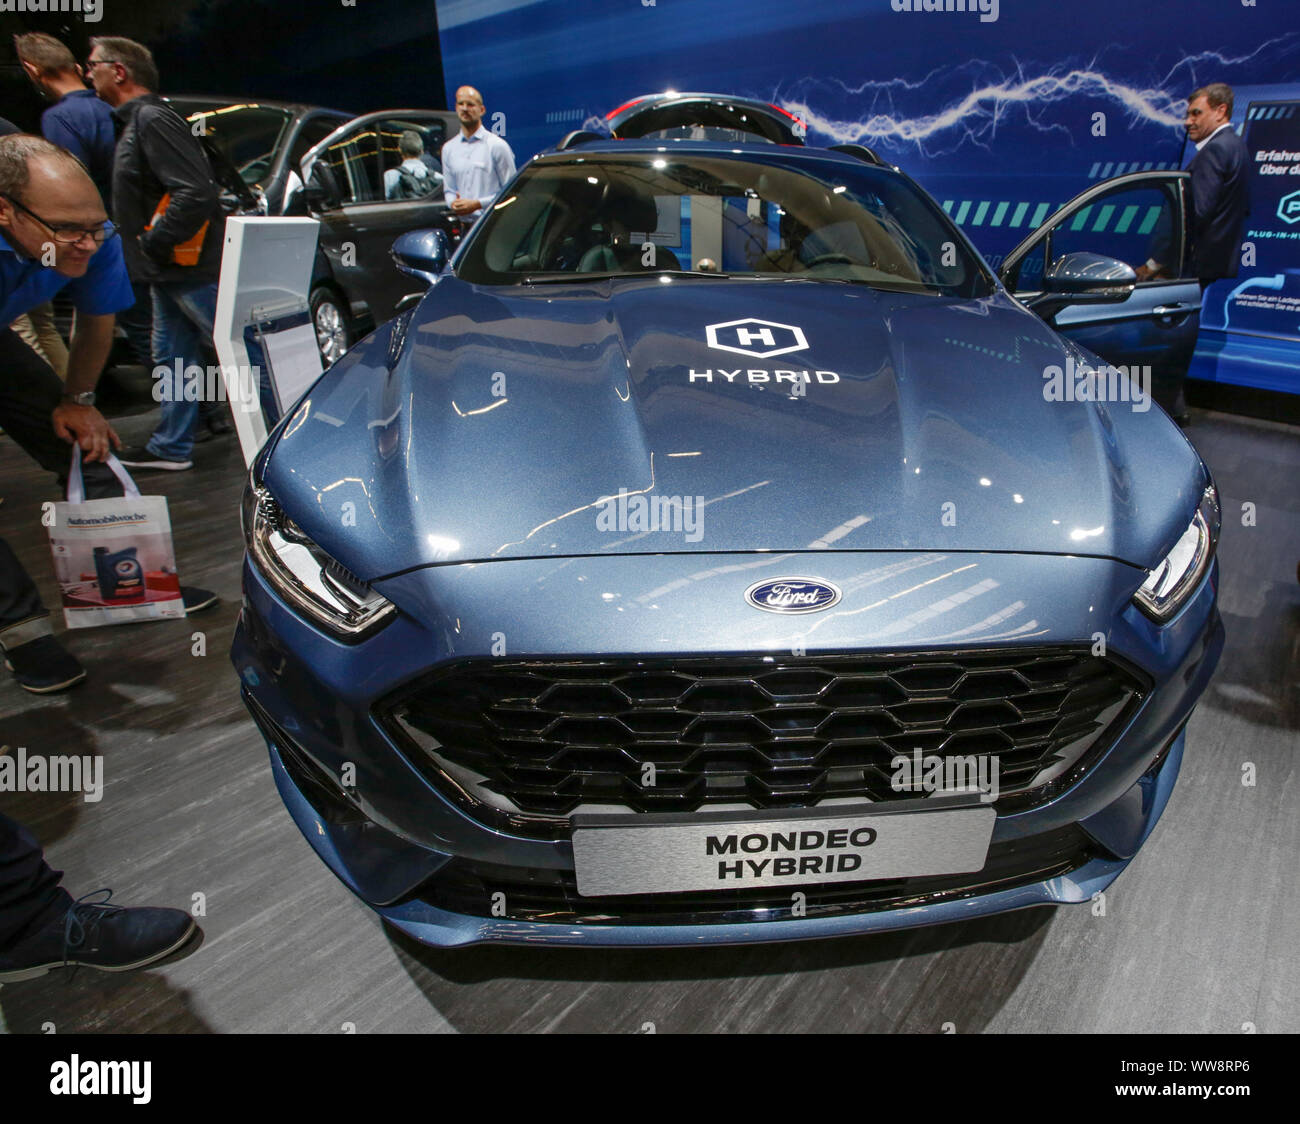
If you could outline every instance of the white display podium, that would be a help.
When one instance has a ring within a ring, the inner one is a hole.
[[[214,327],[214,341],[222,370],[222,378],[246,465],[250,463],[268,435],[268,414],[273,421],[315,381],[322,369],[310,315],[309,292],[320,222],[312,218],[235,216],[227,219]]]

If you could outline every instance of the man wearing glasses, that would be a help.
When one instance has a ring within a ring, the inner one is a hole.
[[[123,490],[104,462],[121,441],[94,405],[94,389],[112,346],[115,313],[131,305],[133,297],[119,238],[84,167],[65,150],[41,138],[21,134],[0,138],[0,324],[9,324],[22,313],[64,290],[78,310],[70,348],[66,383],[8,327],[0,331],[0,427],[66,488],[71,443],[76,440],[83,451],[85,494],[90,499],[121,495]],[[51,635],[47,613],[32,582],[7,545],[0,541],[0,647],[20,686],[39,694],[67,689],[85,677],[84,668]],[[216,604],[214,593],[190,588],[182,590],[188,613]]]
[[[85,70],[99,97],[109,105],[122,128],[115,151],[112,196],[114,218],[120,228],[127,268],[133,280],[151,286],[153,302],[152,358],[155,366],[203,367],[211,347],[223,237],[224,215],[207,153],[186,122],[155,92],[160,81],[150,50],[131,39],[95,36]],[[201,411],[200,402],[167,398],[161,402],[161,421],[145,446],[123,450],[121,462],[132,467],[176,471],[192,468],[191,455]],[[210,426],[214,433],[230,430],[219,409],[212,408]]]
[[[20,134],[0,137],[0,325],[64,290],[77,308],[66,384],[8,327],[0,329],[0,427],[65,485],[73,440],[83,451],[83,478],[88,499],[120,495],[122,488],[104,462],[120,439],[94,405],[94,388],[112,344],[114,315],[134,300],[119,240],[93,183],[76,157],[42,138]],[[99,891],[74,900],[61,884],[61,872],[50,869],[36,840],[15,821],[0,813],[0,983],[32,978],[69,963],[113,971],[144,967],[183,946],[196,928],[193,919],[182,910],[109,905],[110,891]],[[54,639],[36,588],[6,543],[0,539],[0,647],[20,686],[39,694],[62,690],[86,677],[80,663]],[[214,603],[216,595],[193,589],[184,591],[187,609]]]
[[[21,135],[0,137],[0,324],[5,325],[63,289],[77,308],[66,383],[8,326],[0,330],[0,427],[65,486],[73,439],[83,449],[85,492],[90,499],[118,495],[122,490],[104,463],[119,438],[94,405],[94,389],[112,346],[115,313],[131,305],[133,297],[120,246],[95,186],[75,157],[40,137]],[[84,669],[51,636],[46,612],[33,584],[7,545],[0,539],[0,646],[21,686],[38,694],[61,690],[84,678]]]

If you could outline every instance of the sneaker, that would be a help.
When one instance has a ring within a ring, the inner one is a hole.
[[[181,909],[109,906],[112,890],[103,889],[83,896],[70,906],[65,916],[46,925],[0,956],[0,983],[14,982],[40,977],[53,968],[84,965],[103,971],[126,971],[150,965],[177,950],[188,941],[197,927],[193,918]],[[100,901],[87,901],[96,895],[105,895]]]
[[[40,694],[52,693],[64,690],[86,679],[86,669],[54,637],[47,635],[6,650],[5,665],[14,675],[19,685],[29,692]]]
[[[211,591],[195,587],[182,586],[181,592],[187,615],[203,611],[217,604],[219,600],[219,596]]]
[[[145,446],[124,447],[117,455],[120,462],[127,467],[173,471],[180,471],[192,468],[192,461],[188,459],[179,460],[157,456],[149,451]]]

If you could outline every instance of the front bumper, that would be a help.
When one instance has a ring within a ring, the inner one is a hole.
[[[404,610],[394,624],[360,646],[330,641],[286,609],[254,569],[245,568],[245,605],[232,654],[247,702],[270,747],[274,779],[294,820],[333,873],[394,926],[427,944],[448,947],[480,943],[661,946],[796,940],[914,927],[1046,904],[1087,901],[1116,878],[1153,828],[1167,801],[1182,760],[1185,722],[1217,663],[1224,636],[1215,606],[1216,567],[1177,618],[1159,630],[1127,603],[1141,574],[1105,560],[977,555],[986,586],[1017,590],[1020,618],[1044,626],[1036,635],[1057,642],[1080,642],[1101,633],[1112,651],[1144,670],[1155,685],[1094,768],[1051,802],[997,817],[993,845],[1034,841],[1076,826],[1087,843],[1070,869],[983,886],[973,875],[971,892],[938,893],[912,904],[765,921],[761,910],[742,920],[622,924],[493,917],[489,906],[473,913],[439,908],[428,889],[463,862],[556,875],[573,869],[568,840],[517,837],[485,826],[445,799],[395,746],[373,714],[374,702],[447,660],[481,655],[500,630],[493,627],[511,584],[570,586],[564,637],[553,636],[554,615],[536,621],[513,615],[507,636],[512,655],[607,652],[656,651],[673,642],[675,620],[643,612],[631,618],[587,610],[582,592],[613,589],[619,559],[584,559],[577,569],[546,560],[416,571],[381,587]],[[964,645],[994,643],[1000,638],[971,632],[971,624],[994,619],[1003,644],[1018,618],[988,613],[989,605],[949,597],[945,614],[920,613],[906,603],[874,631],[899,635],[898,647],[930,649],[961,634]],[[638,561],[638,585],[656,593],[689,574],[695,577],[675,615],[686,621],[717,596],[716,585],[749,585],[754,570],[707,559],[664,556]],[[860,554],[819,556],[819,574],[844,586],[882,562]],[[861,621],[828,617],[822,644],[831,651],[862,644]],[[727,651],[757,645],[753,637],[731,636]],[[699,633],[726,636],[722,622]],[[768,647],[782,647],[787,638],[770,635]]]

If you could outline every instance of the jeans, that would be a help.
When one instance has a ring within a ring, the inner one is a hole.
[[[183,370],[190,365],[205,366],[211,349],[218,284],[213,281],[195,284],[176,282],[156,283],[152,285],[153,309],[152,355],[155,366],[172,367],[178,360]],[[165,401],[161,402],[161,421],[147,444],[147,450],[155,456],[176,460],[188,460],[192,451],[195,428],[200,414],[200,403],[196,401]]]
[[[17,822],[0,813],[0,954],[64,914],[72,903],[72,898],[60,885],[62,872],[51,869],[44,859],[42,849],[33,837]]]
[[[133,281],[132,288],[135,295],[135,305],[117,314],[117,323],[125,332],[132,361],[150,370],[153,366],[152,349],[152,291],[148,283],[137,283]]]

